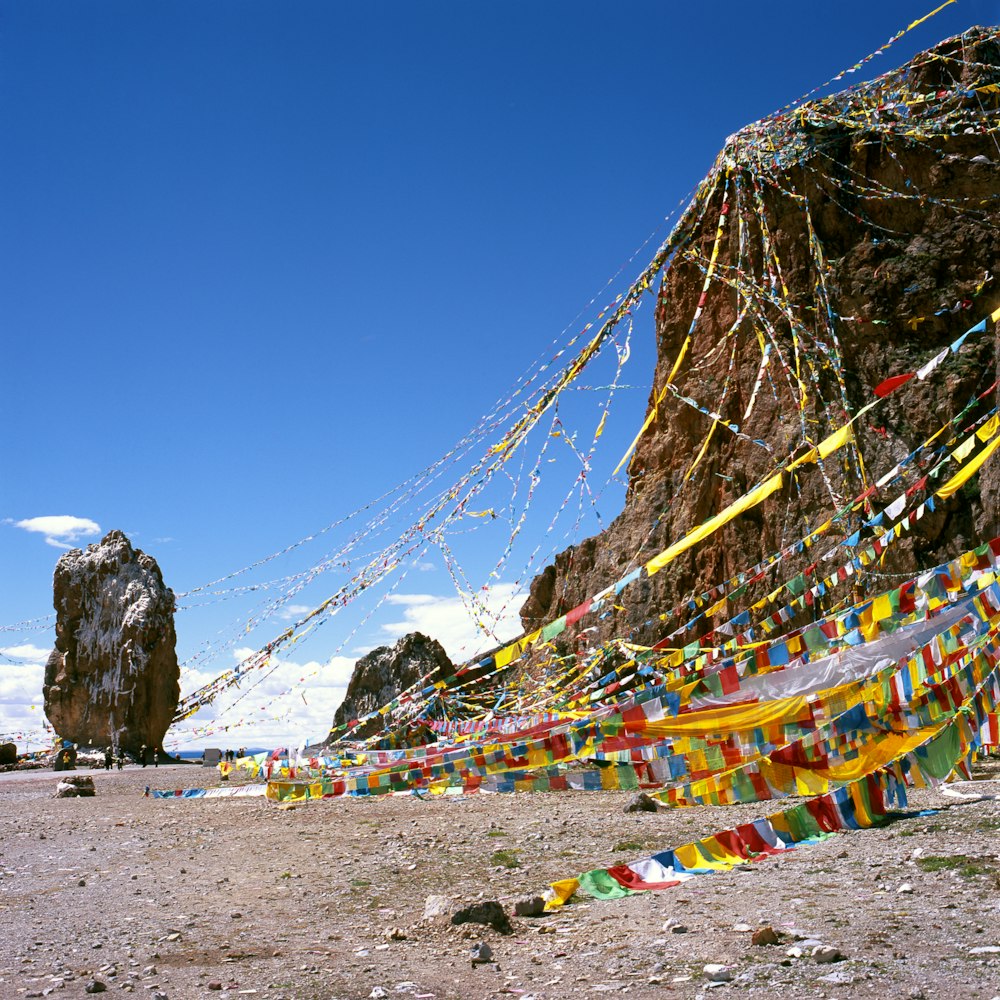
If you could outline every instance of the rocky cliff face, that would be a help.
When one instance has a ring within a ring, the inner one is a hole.
[[[164,585],[160,570],[153,557],[133,548],[123,532],[111,530],[99,544],[68,551],[58,561],[54,576],[54,604],[56,612],[56,644],[47,662],[43,692],[46,715],[59,736],[84,745],[111,746],[136,754],[142,745],[160,747],[179,700],[179,669],[175,651],[176,637],[173,620],[175,601],[173,592]]]
[[[997,138],[1000,47],[996,30],[975,28],[934,48],[877,81],[755,124],[732,136],[685,222],[689,229],[663,274],[655,310],[658,357],[647,414],[655,414],[631,461],[625,510],[603,535],[566,550],[535,580],[521,614],[526,630],[548,622],[630,572],[774,472],[781,461],[823,439],[875,398],[872,389],[893,374],[915,371],[1000,303],[1000,201],[1000,145]],[[740,517],[653,577],[638,579],[619,596],[618,609],[600,620],[597,638],[624,637],[651,644],[673,629],[678,619],[658,617],[780,549],[857,497],[985,390],[987,395],[969,409],[963,428],[997,404],[998,341],[991,322],[931,377],[905,385],[855,424],[857,444],[823,463],[802,466],[779,493]],[[996,459],[974,482],[923,520],[889,552],[868,586],[940,562],[1000,530],[1000,475]],[[819,554],[806,549],[745,590],[741,608],[808,567]],[[931,452],[928,447],[896,482],[869,494],[870,512],[879,509],[908,487],[917,490]],[[855,517],[833,539],[840,539],[861,522]],[[704,290],[704,309],[691,329]]]
[[[343,703],[336,711],[333,724],[335,728],[353,719],[358,718],[386,704],[425,675],[431,674],[431,682],[454,674],[454,666],[440,643],[420,633],[409,633],[391,647],[378,647],[357,661]],[[378,719],[352,731],[351,738],[364,738],[379,728]]]

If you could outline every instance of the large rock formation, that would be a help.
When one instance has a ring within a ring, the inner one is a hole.
[[[702,203],[689,212],[690,236],[674,253],[658,291],[656,317],[658,356],[647,414],[655,414],[631,461],[625,509],[605,533],[565,551],[535,580],[521,614],[526,631],[552,620],[626,575],[766,478],[791,454],[821,439],[874,399],[873,389],[889,376],[916,370],[1000,304],[1000,255],[1000,148],[997,143],[1000,46],[996,29],[972,28],[871,84],[755,124],[730,137]],[[906,385],[854,425],[863,466],[849,449],[823,464],[803,465],[779,493],[741,516],[651,578],[642,573],[598,622],[597,638],[628,637],[654,643],[685,619],[668,612],[756,563],[819,524],[872,484],[982,392],[988,395],[968,411],[963,427],[997,405],[998,340],[991,322],[932,377]],[[868,588],[934,564],[999,533],[1000,459],[994,458],[981,474],[891,548]],[[812,565],[821,551],[807,549],[744,588],[738,610]],[[911,486],[921,498],[926,449],[901,480],[869,496],[874,511]],[[714,274],[686,352],[684,346],[710,268],[717,230],[721,231]],[[677,396],[686,396],[739,428],[739,435],[719,424],[706,444],[713,419]],[[854,516],[831,539],[842,538],[861,523]],[[765,344],[771,344],[769,366],[761,362]],[[665,387],[677,364],[673,393]],[[732,602],[715,623],[735,612]]]
[[[416,631],[406,635],[393,646],[378,647],[357,661],[343,703],[336,711],[333,725],[334,729],[381,707],[426,675],[430,675],[430,682],[446,678],[454,673],[454,666],[439,642]],[[377,719],[353,730],[350,736],[362,739],[381,728]]]
[[[133,548],[121,530],[109,532],[99,544],[68,551],[58,561],[54,575],[54,604],[56,612],[56,642],[46,666],[43,694],[46,715],[59,736],[83,745],[112,746],[134,754],[143,746],[160,747],[179,700],[179,669],[175,650],[174,593],[164,585],[159,567],[153,557]]]

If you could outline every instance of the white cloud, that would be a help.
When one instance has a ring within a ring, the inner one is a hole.
[[[392,605],[400,605],[408,607],[419,606],[423,606],[435,604],[446,599],[427,594],[390,594],[386,599],[386,603]]]
[[[13,522],[15,526],[27,531],[44,535],[46,543],[52,546],[65,549],[73,547],[78,540],[89,536],[98,535],[102,529],[94,520],[67,515],[52,515],[35,517]]]
[[[268,668],[248,672],[238,687],[234,686],[188,720],[171,730],[165,742],[167,749],[187,750],[215,746],[224,748],[242,746],[272,748],[276,746],[320,741],[327,736],[337,708],[343,701],[355,661],[345,656],[334,656],[325,661],[311,660],[304,663],[273,657]],[[211,680],[221,671],[185,670],[182,679],[182,695],[189,693]],[[250,648],[233,649],[234,662],[241,662],[256,651]]]
[[[36,749],[46,738],[42,730],[45,722],[42,695],[45,663],[51,650],[29,644],[0,648],[0,731],[0,736],[13,739],[21,751],[30,743]]]
[[[282,619],[288,621],[297,620],[314,609],[308,605],[290,605],[283,609],[279,616]]]
[[[460,596],[440,597],[424,594],[396,594],[388,597],[388,603],[403,607],[403,620],[382,625],[382,631],[391,639],[396,639],[410,632],[418,631],[438,640],[444,647],[454,662],[462,662],[495,645],[519,635],[522,631],[518,612],[525,596],[515,585],[499,583],[479,598],[485,603],[487,613],[482,620],[492,628],[493,636],[484,633],[470,613],[471,599],[467,597],[468,608]]]

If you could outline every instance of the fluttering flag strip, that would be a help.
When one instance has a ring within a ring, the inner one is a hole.
[[[876,317],[841,314],[815,208],[786,173],[789,167],[820,179],[834,202],[842,193],[874,246],[897,235],[874,222],[868,207],[891,197],[951,214],[966,226],[980,206],[974,198],[932,198],[903,182],[891,188],[838,161],[827,134],[943,144],[959,133],[997,135],[996,89],[983,64],[967,62],[964,36],[947,50],[951,82],[930,92],[901,70],[833,96],[791,106],[734,134],[667,238],[635,281],[533,372],[462,446],[473,459],[467,475],[439,491],[386,549],[365,553],[363,570],[242,665],[185,700],[183,712],[193,711],[252,670],[263,676],[283,646],[299,640],[429,546],[440,552],[457,587],[464,578],[447,533],[508,518],[511,534],[496,564],[495,580],[510,554],[550,449],[569,449],[580,470],[564,501],[590,499],[590,458],[609,416],[602,407],[589,451],[564,422],[563,395],[612,343],[617,386],[635,313],[676,261],[691,269],[698,298],[678,304],[664,281],[655,307],[666,349],[652,386],[645,420],[615,472],[630,462],[630,486],[640,487],[647,433],[682,413],[691,424],[690,450],[678,456],[666,509],[702,495],[696,520],[672,519],[670,531],[623,554],[597,592],[560,604],[558,617],[457,667],[452,676],[425,675],[385,704],[333,730],[321,756],[285,752],[242,758],[222,772],[230,787],[150,793],[164,799],[262,795],[277,803],[391,795],[446,796],[645,789],[667,809],[763,802],[761,817],[634,861],[576,873],[551,885],[549,907],[563,905],[577,893],[604,900],[669,888],[694,877],[777,856],[848,829],[865,829],[906,805],[907,792],[967,775],[972,753],[1000,742],[1000,538],[917,562],[911,555],[976,492],[975,477],[995,459],[1000,440],[995,373],[984,361],[1000,317],[992,275],[979,269],[937,306],[902,304]],[[735,572],[733,566],[637,616],[632,600],[714,546],[778,504],[786,508],[784,527]],[[874,337],[885,327],[914,331],[904,350],[871,380],[846,367],[839,337],[859,323]],[[791,285],[772,202],[779,194],[800,217],[811,295]],[[945,379],[966,386],[936,421],[907,434],[895,414],[926,402],[929,387]],[[482,489],[492,478],[510,474],[517,452],[531,480],[524,505],[505,507]],[[724,465],[734,435],[750,459],[739,471]],[[714,363],[711,399],[695,375]],[[1000,41],[1000,31],[977,29],[975,40]],[[788,515],[803,492],[820,499]],[[773,404],[777,430],[764,419],[765,399]],[[479,619],[484,601],[476,594],[467,601]]]
[[[948,684],[951,700],[966,681],[954,671],[964,669],[970,641],[980,636],[1000,606],[1000,595],[993,581],[998,542],[967,554],[927,575],[923,587],[903,585],[910,595],[909,609],[881,594],[872,603],[871,638],[855,645],[849,641],[853,628],[825,642],[822,659],[809,662],[805,647],[799,657],[745,682],[751,685],[737,702],[688,695],[683,709],[660,684],[632,690],[627,698],[570,721],[557,715],[533,718],[510,734],[474,741],[364,753],[365,763],[331,774],[326,762],[315,770],[304,764],[297,782],[280,763],[268,793],[271,798],[380,794],[416,789],[437,792],[447,789],[507,791],[670,786],[663,794],[669,802],[746,801],[792,793],[846,773],[847,764],[831,765],[831,746],[873,766],[884,762],[884,748],[898,745],[871,734],[888,719],[857,714],[858,705],[885,704],[885,713],[905,713],[909,732],[935,725],[939,696],[927,703],[926,684]],[[852,607],[836,624],[844,630],[858,614]],[[771,755],[763,780],[748,775],[749,767],[759,776],[762,758]],[[598,761],[607,762],[597,770],[584,770]],[[807,763],[812,776],[801,773]]]
[[[761,233],[769,271],[776,279],[763,288],[753,275],[726,261],[723,235],[737,229],[744,238],[747,211],[765,221],[760,202],[761,183],[781,185],[780,170],[793,162],[815,171],[826,151],[804,127],[815,121],[890,135],[950,135],[959,123],[978,131],[993,130],[988,114],[965,101],[969,94],[992,93],[990,81],[976,85],[976,65],[960,84],[929,94],[913,93],[904,74],[886,74],[868,87],[807,104],[798,102],[734,135],[675,226],[630,287],[601,308],[596,318],[522,378],[514,392],[441,460],[402,485],[419,493],[419,483],[436,476],[454,459],[498,432],[460,480],[428,505],[396,541],[366,562],[364,569],[329,598],[239,665],[183,699],[177,718],[184,719],[247,676],[272,670],[279,648],[308,636],[318,625],[422,552],[426,543],[442,546],[446,529],[498,508],[480,500],[483,489],[527,439],[528,434],[609,343],[621,348],[615,338],[653,290],[655,281],[677,258],[704,260],[705,281],[686,335],[665,383],[655,391],[660,402],[666,389],[710,418],[707,434],[685,479],[698,467],[711,436],[719,429],[745,436],[736,420],[725,417],[721,400],[707,407],[676,386],[697,351],[694,335],[717,287],[736,287],[744,300],[733,328],[731,359],[735,357],[738,326],[752,326],[763,356],[747,415],[759,390],[773,391],[772,376],[786,378],[799,395],[797,409],[803,431],[807,430],[806,399],[810,390],[821,400],[817,371],[832,371],[842,390],[844,383],[836,323],[887,321],[837,315],[822,287],[822,268],[817,276],[817,295],[823,298],[826,329],[807,330],[788,297],[772,238],[765,225]],[[342,520],[371,511],[373,519],[365,527],[377,527],[402,504],[403,493],[391,492]],[[273,555],[188,592],[191,596],[230,580],[328,532],[342,522],[336,522]],[[716,205],[720,212],[710,253],[696,252],[694,235]],[[852,418],[842,391],[840,399],[826,400],[829,417],[819,422],[831,432]],[[775,318],[767,309],[779,311],[791,326],[793,357],[782,349]],[[328,567],[329,560],[295,579],[295,591]],[[809,243],[818,264],[824,263],[823,252],[810,222]],[[846,72],[851,74],[924,19],[898,33],[876,52]],[[369,531],[360,529],[338,556],[346,557]],[[924,198],[913,191],[880,191],[881,197]],[[269,605],[268,616],[288,606],[291,592]],[[859,447],[850,444],[851,463],[862,465]],[[954,308],[969,308],[980,289]],[[661,413],[658,402],[650,407],[650,421]],[[749,437],[769,451],[774,444]],[[248,620],[247,630],[266,618]],[[907,322],[923,321],[927,317],[908,317]],[[606,409],[598,427],[605,426]],[[388,507],[377,506],[388,497]]]
[[[281,649],[303,640],[352,602],[400,573],[429,549],[440,551],[457,587],[463,579],[446,537],[465,523],[504,520],[504,506],[484,491],[509,473],[511,456],[521,451],[534,488],[551,439],[567,443],[581,464],[575,487],[582,502],[589,489],[590,451],[577,447],[559,421],[559,403],[613,344],[618,367],[608,389],[618,385],[634,316],[677,261],[700,269],[703,281],[653,388],[646,420],[614,473],[620,472],[655,423],[674,419],[670,406],[690,408],[705,429],[685,460],[679,493],[705,489],[706,477],[721,476],[709,459],[724,436],[732,433],[771,456],[773,467],[741,495],[725,500],[704,524],[688,526],[662,553],[640,560],[621,579],[546,626],[459,668],[459,685],[487,680],[502,685],[581,616],[603,619],[614,611],[615,599],[702,544],[755,507],[791,498],[807,470],[820,476],[833,503],[843,491],[829,473],[837,465],[857,479],[856,502],[830,512],[823,525],[752,569],[690,597],[690,607],[660,609],[661,620],[687,618],[664,640],[673,640],[694,623],[718,617],[747,585],[857,517],[889,479],[908,492],[922,457],[918,448],[871,486],[861,450],[874,405],[903,400],[914,385],[937,377],[960,352],[974,351],[1000,317],[1000,308],[980,309],[981,297],[993,294],[991,273],[924,316],[902,304],[898,316],[843,315],[830,286],[829,255],[813,222],[814,207],[788,180],[789,167],[823,180],[831,199],[845,193],[846,214],[869,228],[873,247],[887,234],[864,206],[896,198],[968,218],[982,209],[976,197],[931,197],[904,178],[892,187],[838,162],[827,134],[853,134],[858,142],[951,140],[958,133],[996,134],[995,86],[989,65],[966,58],[965,35],[923,56],[949,64],[949,82],[929,90],[919,74],[898,69],[834,95],[809,100],[816,91],[733,134],[668,235],[628,288],[595,306],[597,314],[533,366],[458,444],[435,464],[356,512],[262,560],[187,592],[200,595],[356,518],[370,517],[336,553],[304,572],[259,616],[249,618],[227,643],[231,649],[254,627],[288,607],[295,594],[335,563],[360,565],[333,594],[233,668],[184,697],[175,720],[179,722],[251,677],[237,703],[276,668]],[[871,388],[872,405],[853,407],[839,338],[846,325],[904,325],[919,333],[919,361],[910,353]],[[340,727],[330,735],[349,739],[365,722],[382,721],[388,729],[448,722],[443,706],[449,697],[460,718],[483,708],[474,693],[466,706],[454,695],[436,693],[427,677],[390,704]],[[788,287],[768,192],[779,192],[801,213],[814,282],[812,298]],[[424,488],[466,456],[471,461],[454,483],[441,486],[385,548],[360,555],[364,540],[384,529]],[[770,395],[800,432],[786,458],[787,440],[752,428],[760,394]],[[717,343],[705,345],[703,333],[722,290],[733,295],[736,318]],[[692,373],[717,352],[729,359],[720,391],[708,401]],[[963,473],[928,488],[927,505],[956,496],[977,468],[965,465]],[[855,577],[883,557],[854,529],[845,543],[860,550],[861,565],[845,571]],[[497,566],[509,559],[528,504],[516,511],[512,502],[506,515],[513,527]],[[733,615],[733,639],[751,629],[757,642],[785,622],[742,623]],[[933,13],[900,30],[879,49],[834,79],[852,75]],[[464,596],[484,630],[490,627],[475,585]],[[973,308],[981,317],[956,339],[951,321]],[[753,384],[739,385],[738,357],[759,349],[749,368]],[[807,604],[826,583],[801,573]],[[591,690],[589,705],[613,694],[618,678]],[[952,460],[963,464],[975,447],[966,441],[952,451]],[[527,455],[527,442],[537,427],[543,443],[536,454]],[[656,304],[658,315],[669,306],[663,282]],[[593,437],[595,445],[607,424],[606,404]],[[987,445],[971,461],[987,462],[994,449]],[[508,692],[497,707],[510,710],[517,698]],[[559,704],[557,685],[548,685],[549,704]],[[517,582],[532,578],[530,559]],[[976,28],[975,45],[990,34]],[[212,595],[227,600],[235,588]],[[672,642],[683,652],[691,640]],[[895,540],[882,534],[879,546]],[[789,603],[775,613],[789,615]]]
[[[775,853],[816,842],[844,829],[862,829],[884,822],[893,807],[906,808],[906,786],[928,787],[942,783],[976,748],[995,738],[1000,687],[995,664],[967,701],[954,708],[951,719],[931,735],[878,768],[836,788],[748,824],[721,831],[700,840],[628,864],[593,870],[550,885],[547,910],[566,904],[577,890],[600,899],[613,899],[635,892],[669,888],[694,875],[731,869],[737,865],[765,859]]]

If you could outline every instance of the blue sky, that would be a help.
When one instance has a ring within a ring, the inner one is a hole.
[[[59,549],[17,523],[59,514],[125,530],[160,562],[167,583],[180,593],[232,572],[331,523],[439,458],[550,347],[629,282],[669,231],[665,218],[703,176],[728,134],[794,99],[868,54],[932,3],[743,4],[593,3],[427,4],[24,2],[0,2],[0,305],[5,351],[0,498],[0,624],[51,613],[51,574]],[[282,727],[319,738],[358,653],[393,638],[403,625],[439,629],[456,656],[468,629],[445,564],[431,551],[366,623],[361,609],[325,625],[266,691],[270,699],[307,677],[278,724],[248,722],[231,741],[276,740]],[[239,643],[251,603],[235,594],[178,615],[179,654],[186,659],[210,638],[230,643],[188,685],[233,665],[236,649],[258,646],[339,585],[324,575]],[[554,462],[509,564],[494,582],[500,605],[523,583],[526,556],[541,543],[536,560],[600,526],[591,513],[544,533],[574,474],[572,464]],[[39,651],[52,645],[49,630],[0,632],[0,733],[25,730],[40,715]],[[651,312],[636,323],[631,355],[603,442],[612,466],[643,417],[652,366]],[[1000,3],[960,0],[873,62],[869,76],[972,24],[996,22]],[[484,584],[510,531],[499,523],[455,541],[472,587]],[[315,543],[269,565],[258,580],[296,574],[332,550]],[[602,497],[605,522],[621,507],[620,488],[613,486]],[[581,392],[577,415],[584,438],[596,410]],[[50,538],[85,545],[96,534]]]

